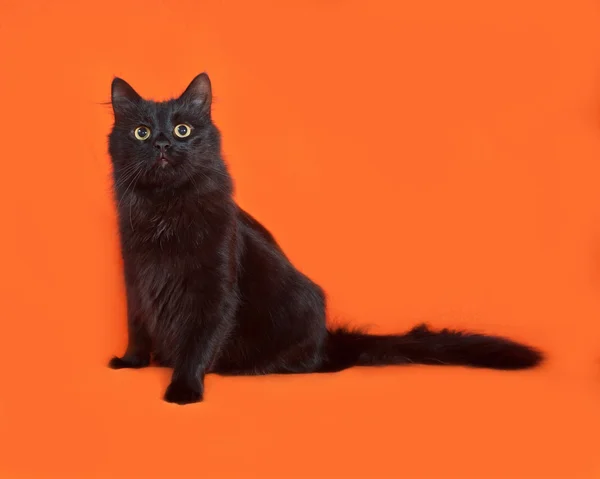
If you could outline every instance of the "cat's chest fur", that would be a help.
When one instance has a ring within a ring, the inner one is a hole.
[[[149,332],[158,343],[168,342],[177,329],[178,321],[185,320],[192,296],[201,292],[191,291],[191,279],[195,278],[210,266],[210,258],[214,255],[212,242],[210,238],[212,229],[206,219],[202,205],[187,198],[169,198],[163,201],[132,195],[119,209],[119,223],[126,274],[130,293],[134,295],[139,310]]]
[[[199,248],[210,232],[210,225],[206,217],[204,209],[197,198],[177,197],[162,199],[148,199],[141,195],[132,194],[119,210],[119,223],[124,247],[129,251],[156,249],[168,256],[179,253],[186,254]]]
[[[195,314],[192,305],[197,303],[197,298],[210,289],[207,285],[222,259],[223,248],[227,241],[232,215],[231,201],[209,196],[189,196],[183,195],[161,198],[133,195],[119,206],[119,224],[125,268],[129,291],[134,295],[139,309],[149,331],[159,341],[168,343],[179,322]]]

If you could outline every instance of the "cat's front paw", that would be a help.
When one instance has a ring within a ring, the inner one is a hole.
[[[165,393],[164,400],[170,403],[174,403],[182,405],[199,402],[203,400],[203,395],[200,384],[193,386],[186,382],[180,381],[175,381],[170,383]]]
[[[150,361],[149,357],[145,358],[134,356],[126,356],[120,357],[114,356],[109,362],[108,366],[112,369],[116,369],[131,368],[136,369],[146,367],[149,365]]]

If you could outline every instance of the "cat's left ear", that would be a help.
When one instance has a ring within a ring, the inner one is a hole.
[[[201,108],[203,112],[210,111],[212,100],[212,89],[209,77],[206,73],[201,73],[193,79],[182,95],[179,98],[179,100]]]

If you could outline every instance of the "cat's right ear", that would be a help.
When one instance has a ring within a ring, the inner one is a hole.
[[[111,101],[115,115],[138,103],[143,98],[124,80],[115,76],[112,82],[111,87]]]

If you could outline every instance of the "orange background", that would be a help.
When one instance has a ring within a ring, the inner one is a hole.
[[[600,477],[600,41],[600,13],[596,1],[486,0],[241,2],[105,0],[101,2],[3,0],[0,12],[1,270],[0,478],[374,477],[454,477],[461,478]],[[241,378],[208,377],[205,403],[182,408],[160,400],[170,377],[168,370],[110,371],[105,362],[125,346],[125,301],[105,139],[111,124],[109,89],[113,74],[124,77],[143,95],[160,99],[181,93],[195,74],[208,70],[214,85],[216,121],[223,131],[225,155],[236,181],[238,201],[271,229],[297,265],[325,287],[330,297],[331,314],[372,326],[375,332],[404,330],[419,321],[504,334],[542,347],[550,357],[541,370],[516,373],[429,367],[354,369],[335,375]]]

